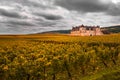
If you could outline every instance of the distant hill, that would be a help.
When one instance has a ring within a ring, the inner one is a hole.
[[[119,33],[120,31],[120,25],[115,25],[117,26],[104,27],[101,28],[102,30],[105,34],[114,33]],[[53,33],[56,34],[60,33],[63,34],[69,34],[71,30],[56,30],[54,31],[50,31],[42,32],[42,34],[52,33],[51,34]]]
[[[43,34],[52,33],[57,33],[55,34],[59,33],[64,34],[69,34],[71,30],[54,30],[56,31],[52,31],[42,32]]]
[[[104,32],[105,29],[107,32],[114,33],[120,33],[120,25],[116,25],[116,26],[105,27],[101,28]]]

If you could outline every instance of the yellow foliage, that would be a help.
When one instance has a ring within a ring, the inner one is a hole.
[[[8,66],[6,64],[3,68],[4,70],[8,70]]]

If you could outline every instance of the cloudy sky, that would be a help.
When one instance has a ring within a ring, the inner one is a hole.
[[[71,29],[73,25],[74,26],[83,24],[88,25],[100,25],[102,28],[103,26],[105,27],[113,25],[119,25],[120,23],[120,0],[0,0],[0,34],[19,34],[34,33],[53,30],[58,30]]]

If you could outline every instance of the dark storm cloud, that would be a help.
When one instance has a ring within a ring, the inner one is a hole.
[[[0,9],[0,15],[13,18],[22,18],[22,16],[18,13],[14,11],[8,11],[4,9]]]
[[[116,4],[112,4],[108,11],[106,13],[109,15],[116,16],[120,16],[120,2]]]
[[[37,23],[39,24],[43,27],[52,27],[57,24],[54,22],[39,22],[41,23]]]
[[[42,1],[40,0],[38,4],[38,2],[33,0],[34,1],[29,1],[23,5],[31,6],[36,7],[38,7],[44,9],[55,9],[56,7],[49,5],[44,5],[40,3],[44,1]]]
[[[104,2],[103,2],[100,0],[56,0],[56,4],[66,8],[70,10],[78,10],[84,12],[97,12],[104,11],[108,9],[111,2],[110,1]]]
[[[43,13],[35,13],[35,15],[42,17],[43,17],[48,20],[59,20],[63,18],[62,16],[53,14]]]
[[[118,2],[118,4],[112,3],[112,0],[0,0],[0,33],[25,33],[40,32],[52,30],[63,29],[71,29],[72,26],[83,24],[88,25],[101,25],[105,26],[111,24],[118,24],[120,19],[116,18],[120,16],[120,6]],[[86,15],[83,15],[84,14]]]
[[[17,25],[22,27],[23,26],[35,26],[33,23],[25,21],[19,21],[16,20],[12,21],[8,21],[7,23],[11,25],[15,25],[17,28],[16,24]]]
[[[102,12],[106,14],[106,15],[115,16],[120,16],[120,2],[116,4],[114,3],[110,0],[56,0],[55,3],[55,4],[65,8],[69,10],[73,10],[84,13],[95,12]]]

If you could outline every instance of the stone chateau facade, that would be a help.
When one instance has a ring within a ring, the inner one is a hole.
[[[76,26],[72,28],[71,33],[71,35],[75,35],[84,36],[92,36],[99,35],[103,35],[102,30],[101,32],[100,26],[89,26],[79,25],[81,26]]]

